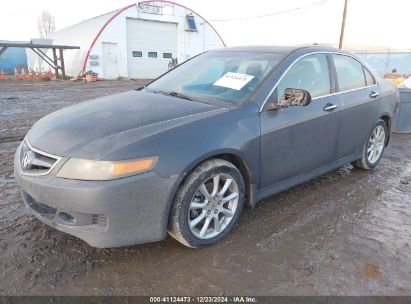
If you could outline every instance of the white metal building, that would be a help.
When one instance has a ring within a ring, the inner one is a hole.
[[[52,36],[53,44],[64,45],[75,45],[80,46],[80,50],[74,50],[66,51],[64,56],[67,75],[75,76],[90,70],[96,72],[105,79],[114,79],[121,77],[136,79],[153,79],[168,70],[169,63],[172,58],[177,58],[178,64],[206,50],[224,47],[224,42],[211,24],[195,12],[186,7],[170,1],[159,1],[143,1],[109,13],[85,21],[56,32]]]
[[[30,68],[35,71],[43,72],[47,72],[50,68],[51,67],[32,50],[30,49],[26,49],[27,62],[28,68]],[[31,39],[30,43],[37,44],[50,45],[54,42],[53,41],[52,39],[46,39],[39,38],[35,39]],[[43,52],[47,53],[49,51],[46,49],[42,49]]]

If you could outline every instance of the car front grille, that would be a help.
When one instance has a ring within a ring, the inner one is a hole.
[[[49,173],[54,167],[60,159],[60,158],[38,150],[30,146],[30,144],[25,139],[20,148],[19,157],[20,167],[23,174],[32,175],[45,175]]]

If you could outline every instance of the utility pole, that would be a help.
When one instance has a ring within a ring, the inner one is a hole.
[[[343,43],[344,34],[345,26],[346,19],[347,9],[348,0],[343,0],[345,1],[344,6],[343,16],[341,28],[339,44],[339,49],[342,49]]]

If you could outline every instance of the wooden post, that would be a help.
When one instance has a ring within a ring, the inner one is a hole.
[[[59,55],[61,66],[62,78],[64,81],[66,77],[65,72],[64,58],[63,53],[63,49],[60,48],[59,51]]]
[[[344,0],[344,7],[342,23],[341,28],[339,43],[339,49],[342,49],[343,45],[343,41],[344,35],[345,26],[347,10],[348,0]]]
[[[59,74],[58,70],[59,68],[58,61],[57,57],[56,50],[55,48],[52,49],[53,53],[53,58],[54,64],[55,68],[54,66],[55,76],[57,80],[59,78]]]

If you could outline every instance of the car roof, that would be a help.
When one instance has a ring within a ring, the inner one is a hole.
[[[349,53],[343,50],[331,47],[322,45],[297,45],[295,46],[247,46],[229,47],[221,49],[213,50],[216,51],[225,51],[230,52],[228,51],[239,52],[266,52],[271,53],[288,54],[298,50],[302,51],[311,52],[319,52],[321,51],[328,52]]]

